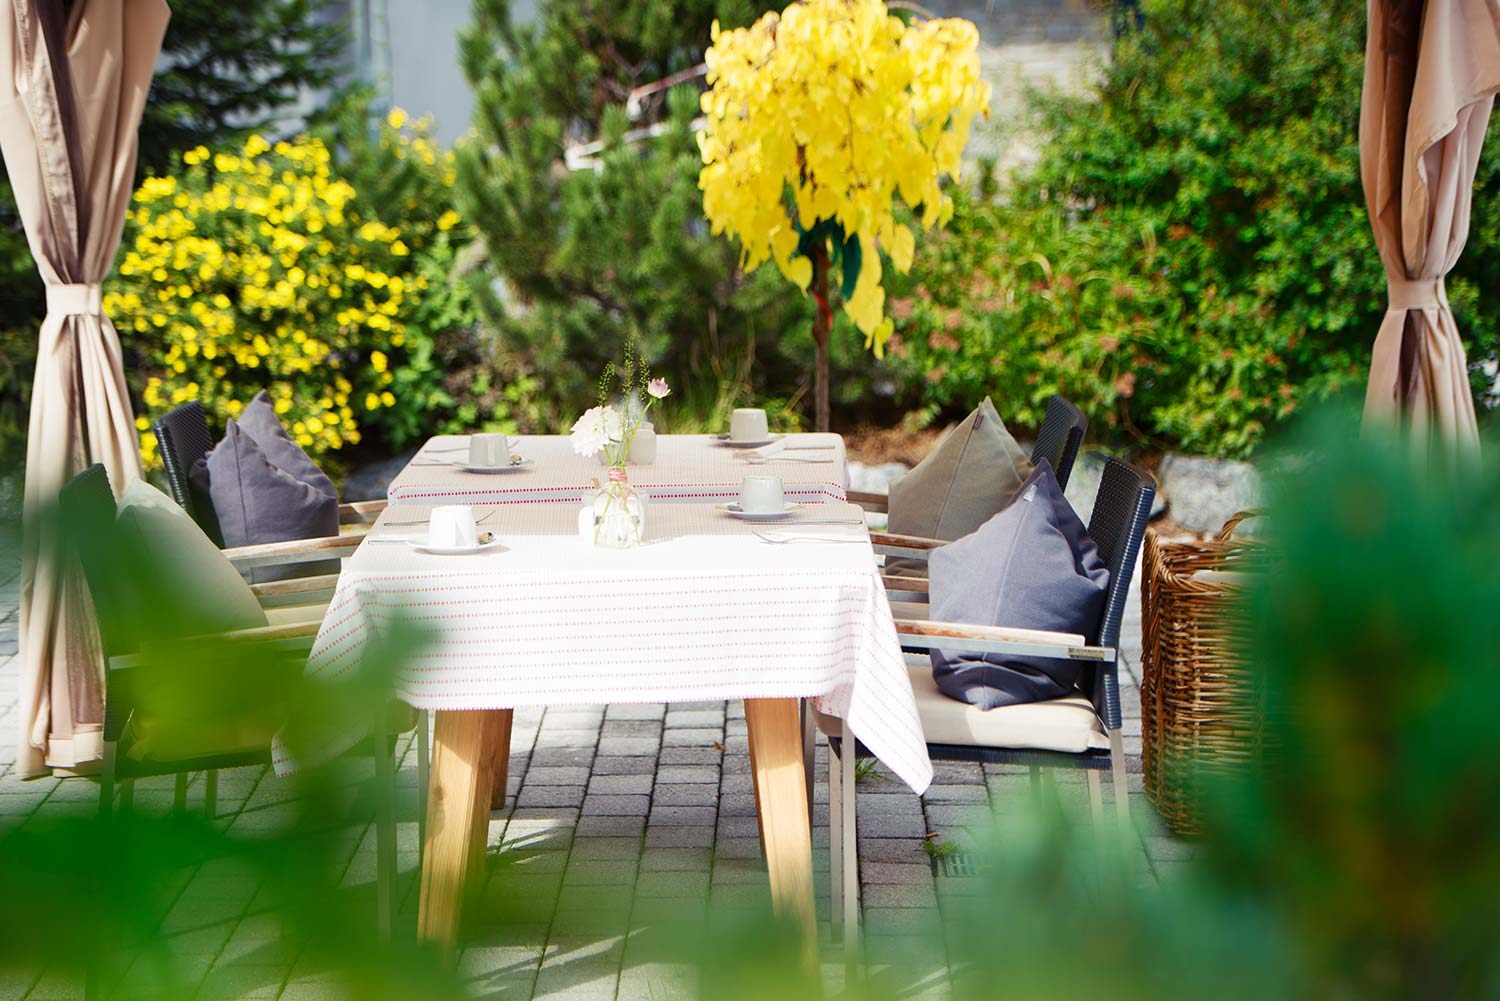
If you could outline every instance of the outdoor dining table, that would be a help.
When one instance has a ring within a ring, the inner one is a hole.
[[[736,520],[711,502],[733,471],[702,436],[681,448],[665,437],[660,456],[681,456],[681,466],[631,468],[632,479],[662,484],[647,513],[646,539],[637,549],[601,550],[577,533],[579,484],[561,490],[563,474],[541,459],[532,473],[464,474],[456,467],[424,467],[420,477],[403,473],[391,490],[392,501],[343,570],[310,656],[309,671],[329,681],[358,668],[362,652],[398,619],[429,627],[431,642],[400,671],[394,696],[436,714],[419,908],[419,935],[450,947],[457,935],[464,885],[482,855],[494,774],[506,766],[512,710],[521,707],[743,699],[757,803],[774,907],[803,924],[809,951],[815,941],[810,825],[798,701],[847,721],[852,733],[915,792],[926,790],[932,771],[899,644],[861,509],[838,498],[844,476],[842,445],[833,469],[793,470],[826,503],[806,504],[773,527]],[[457,496],[471,503],[499,545],[470,555],[440,556],[417,552],[430,506]],[[548,454],[523,438],[520,454]],[[668,502],[667,492],[692,495],[688,502]],[[295,767],[278,753],[278,771]]]

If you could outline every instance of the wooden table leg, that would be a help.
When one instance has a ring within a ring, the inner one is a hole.
[[[438,943],[443,952],[451,957],[457,938],[468,881],[479,874],[488,825],[492,751],[502,731],[509,733],[511,710],[478,711],[440,711],[436,714],[430,772],[428,811],[421,882],[418,927],[418,937]]]
[[[491,811],[504,809],[508,780],[508,764],[512,730],[513,711],[504,709],[502,724],[491,749],[491,772],[492,778],[490,800]]]
[[[810,826],[799,707],[797,699],[746,699],[745,711],[756,793],[774,909],[802,925],[806,959],[810,965],[816,965],[816,931]]]

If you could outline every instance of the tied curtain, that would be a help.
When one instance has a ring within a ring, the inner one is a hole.
[[[165,0],[0,0],[0,60],[4,60],[0,99],[0,145],[32,253],[46,286],[47,313],[41,329],[27,441],[20,605],[20,729],[16,770],[23,776],[88,766],[102,755],[102,661],[91,608],[79,574],[71,568],[57,524],[48,516],[65,481],[94,461],[103,463],[117,491],[140,474],[139,452],[116,330],[101,309],[101,283],[111,269],[132,191],[140,121],[169,14]]]
[[[1464,349],[1443,282],[1461,254],[1468,236],[1472,190],[1482,143],[1500,81],[1500,0],[1368,0],[1368,34],[1360,123],[1361,176],[1368,212],[1388,283],[1388,307],[1375,342],[1364,411],[1366,424],[1405,422],[1415,440],[1429,446],[1450,464],[1478,451],[1478,432]]]

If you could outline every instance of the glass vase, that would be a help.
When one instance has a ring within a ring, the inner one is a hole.
[[[593,544],[601,548],[624,549],[637,547],[644,541],[646,530],[646,499],[629,485],[624,468],[610,468],[608,478],[596,491],[590,503],[593,527]]]

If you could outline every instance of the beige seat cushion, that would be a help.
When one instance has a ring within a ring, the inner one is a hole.
[[[928,743],[1076,753],[1109,748],[1108,737],[1090,701],[1080,694],[1039,703],[1013,705],[985,711],[945,696],[935,685],[925,655],[908,654],[908,672],[925,738]],[[818,712],[815,722],[825,735],[839,736],[841,720]]]
[[[925,664],[907,667],[926,741],[930,743],[1055,751],[1067,753],[1078,753],[1109,747],[1108,738],[1091,703],[1081,695],[1066,696],[1037,703],[1017,704],[984,711],[941,693],[933,679],[930,666]]]

